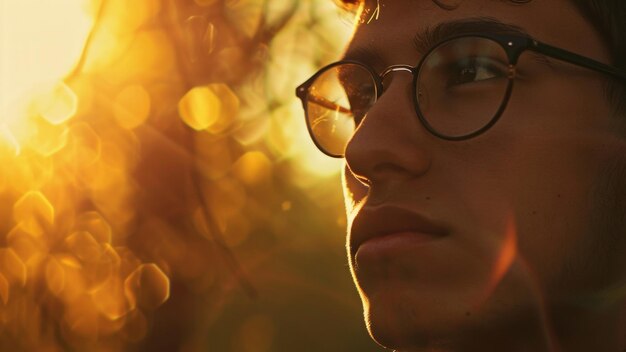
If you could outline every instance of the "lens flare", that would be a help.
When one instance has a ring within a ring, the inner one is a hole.
[[[517,234],[515,222],[512,215],[508,217],[503,240],[496,260],[493,266],[493,270],[489,282],[488,291],[493,291],[503,277],[508,271],[517,256]]]
[[[513,213],[506,216],[505,227],[496,250],[494,261],[491,265],[491,272],[481,296],[476,303],[476,308],[480,308],[484,302],[488,301],[496,288],[518,258],[517,243],[517,231]]]

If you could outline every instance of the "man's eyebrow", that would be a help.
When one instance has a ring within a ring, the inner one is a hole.
[[[508,34],[529,37],[529,35],[522,27],[512,24],[505,23],[491,17],[478,17],[440,23],[433,27],[427,27],[423,30],[416,33],[413,39],[414,46],[418,53],[422,55],[434,46],[443,41],[452,37],[461,35],[470,34],[486,33],[497,34]]]
[[[475,17],[452,21],[443,22],[431,27],[427,27],[416,33],[413,39],[413,45],[419,55],[423,55],[434,46],[447,39],[459,35],[485,33],[510,34],[528,37],[530,36],[522,27],[512,24],[505,23],[491,17]],[[344,55],[342,60],[353,60],[369,64],[375,68],[382,68],[386,66],[386,61],[380,52],[371,44],[363,46],[351,47]]]

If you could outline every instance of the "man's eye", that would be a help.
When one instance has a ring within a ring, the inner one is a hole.
[[[506,78],[506,72],[502,66],[502,65],[488,58],[472,58],[462,62],[458,62],[448,69],[447,87],[451,87],[481,82],[493,79],[502,78]]]

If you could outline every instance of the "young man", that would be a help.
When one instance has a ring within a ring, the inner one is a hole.
[[[626,72],[615,67],[624,51],[619,41],[626,18],[626,2],[565,0],[519,1],[472,0],[447,2],[428,0],[378,0],[361,4],[356,32],[341,62],[325,67],[296,90],[303,102],[309,130],[320,150],[333,157],[345,157],[344,185],[349,224],[347,247],[351,270],[363,302],[366,323],[372,337],[381,345],[400,351],[626,351],[626,115],[620,110],[621,88],[626,82]]]

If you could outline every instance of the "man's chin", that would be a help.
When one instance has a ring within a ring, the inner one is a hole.
[[[463,325],[471,324],[471,313],[467,315],[468,309],[445,302],[413,294],[398,292],[387,291],[363,298],[365,323],[372,338],[379,344],[385,347],[400,351],[408,351],[440,347],[448,340],[451,334],[463,330]]]
[[[504,337],[507,333],[532,326],[537,327],[537,311],[529,308],[533,305],[523,295],[504,302],[498,293],[507,293],[509,298],[513,298],[509,292],[498,292],[485,301],[481,301],[481,289],[477,287],[454,290],[437,291],[432,288],[415,288],[389,285],[388,288],[369,291],[361,291],[365,322],[372,338],[382,346],[400,351],[440,350],[444,351],[465,350],[461,346],[471,345],[478,335],[493,341]]]

